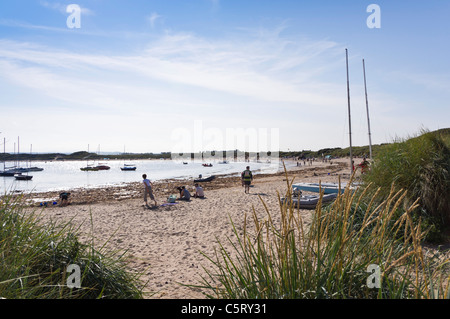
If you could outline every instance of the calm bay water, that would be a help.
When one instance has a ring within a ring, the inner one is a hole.
[[[195,162],[190,162],[185,165],[177,161],[167,160],[139,160],[126,163],[135,165],[137,167],[136,171],[123,171],[119,168],[124,166],[124,162],[120,160],[109,160],[99,162],[110,166],[111,170],[89,171],[81,171],[80,168],[85,167],[87,163],[84,161],[64,161],[32,162],[30,166],[43,168],[43,171],[33,172],[27,173],[33,176],[32,181],[19,181],[12,177],[0,177],[0,189],[1,193],[12,191],[39,192],[67,190],[81,187],[88,188],[92,188],[106,186],[118,186],[132,182],[140,182],[142,179],[142,174],[146,174],[150,180],[155,181],[166,179],[174,179],[197,178],[201,173],[204,178],[213,175],[220,175],[224,174],[229,175],[241,173],[248,164],[252,171],[262,170],[254,174],[263,173],[273,173],[275,164],[260,163],[252,162],[248,163],[242,162],[232,162],[225,164],[213,163],[213,167],[203,167],[201,163]],[[6,167],[13,166],[13,163],[6,162]],[[279,169],[283,169],[280,165]]]

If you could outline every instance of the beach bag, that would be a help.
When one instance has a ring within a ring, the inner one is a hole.
[[[168,203],[175,203],[177,196],[175,195],[170,195],[167,200]]]

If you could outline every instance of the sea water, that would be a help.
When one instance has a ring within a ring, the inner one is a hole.
[[[204,167],[201,162],[188,162],[186,165],[179,161],[165,160],[138,160],[134,161],[112,160],[106,160],[94,164],[97,165],[104,164],[110,167],[110,170],[88,171],[81,171],[80,168],[88,166],[85,161],[60,161],[32,162],[30,166],[43,168],[43,171],[24,173],[33,176],[31,180],[27,181],[23,181],[17,180],[13,177],[0,177],[0,191],[2,194],[13,191],[34,192],[59,191],[68,190],[78,188],[92,188],[108,186],[122,186],[127,183],[136,182],[141,182],[143,174],[147,174],[147,178],[153,181],[168,179],[197,179],[201,174],[203,178],[213,175],[233,175],[240,174],[248,165],[255,175],[262,173],[271,173],[278,170],[283,170],[282,163],[237,162],[230,161],[226,164],[213,163],[213,167]],[[123,171],[120,169],[124,164],[136,166],[136,171]],[[6,162],[6,168],[14,164]]]

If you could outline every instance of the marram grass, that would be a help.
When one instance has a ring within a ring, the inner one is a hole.
[[[266,218],[261,220],[254,209],[252,216],[254,226],[250,232],[249,218],[245,215],[244,232],[240,235],[232,220],[234,239],[228,238],[231,249],[220,243],[214,256],[203,255],[212,263],[212,270],[205,269],[205,275],[195,287],[201,289],[207,298],[259,299],[330,298],[338,299],[361,298],[399,299],[404,298],[450,298],[449,281],[449,259],[443,259],[439,252],[426,251],[421,245],[425,234],[420,222],[413,224],[410,212],[417,207],[417,201],[405,207],[406,190],[392,190],[384,200],[379,198],[379,191],[370,192],[371,184],[363,189],[355,192],[346,189],[331,206],[324,208],[320,203],[313,214],[311,223],[307,226],[300,211],[291,205],[279,202],[279,222],[275,223],[274,213],[265,208]],[[375,264],[380,270],[379,282],[374,288],[372,273],[368,272]],[[291,189],[292,181],[287,181],[287,190]]]
[[[70,222],[65,224],[53,224],[45,226],[38,223],[38,213],[23,213],[23,202],[20,197],[4,196],[0,201],[0,297],[10,299],[72,299],[91,298],[123,299],[143,297],[142,286],[139,281],[139,275],[130,273],[126,270],[123,260],[123,254],[116,252],[108,251],[102,247],[98,250],[94,248],[93,244],[82,244],[77,237],[77,231]],[[67,266],[76,264],[80,267],[80,288],[73,286]]]
[[[438,236],[442,234],[441,229],[450,229],[450,139],[449,130],[431,132],[423,130],[416,136],[405,139],[397,139],[392,143],[384,146],[378,150],[374,158],[374,163],[368,173],[363,176],[365,181],[381,188],[384,196],[389,192],[390,186],[394,183],[397,187],[408,191],[404,204],[410,204],[417,199],[420,206],[413,214],[413,220],[422,215],[422,222],[434,226],[435,230],[428,234],[427,240],[432,241],[443,240]]]

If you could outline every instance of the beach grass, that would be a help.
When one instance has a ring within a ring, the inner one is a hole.
[[[79,241],[76,228],[69,222],[63,224],[51,223],[45,226],[39,223],[39,212],[24,213],[24,202],[20,196],[11,196],[5,195],[0,201],[0,297],[8,299],[94,299],[98,298],[113,299],[135,299],[144,297],[138,274],[132,274],[125,269],[123,258],[123,253],[110,251],[103,246],[98,249],[94,249],[94,243],[84,244]]]
[[[380,188],[383,196],[387,196],[390,190],[390,186],[394,184],[397,189],[403,189],[407,190],[405,202],[409,204],[418,199],[419,207],[413,211],[412,218],[417,222],[421,216],[422,222],[434,228],[427,234],[427,241],[441,241],[445,239],[441,236],[450,228],[450,135],[448,130],[430,132],[422,129],[416,136],[396,140],[380,149],[374,158],[374,162],[369,172],[363,175],[364,181]]]
[[[232,248],[219,241],[214,256],[202,255],[212,264],[212,269],[204,267],[204,275],[194,287],[201,289],[207,298],[255,299],[345,299],[349,298],[390,299],[415,298],[450,298],[449,269],[449,260],[442,257],[441,252],[423,249],[422,243],[427,231],[420,221],[412,223],[412,211],[418,207],[418,201],[409,203],[406,190],[396,190],[391,187],[388,195],[382,197],[380,188],[371,193],[373,185],[368,185],[357,191],[345,190],[332,205],[326,208],[319,204],[313,213],[311,223],[307,224],[299,209],[290,205],[292,181],[286,175],[288,204],[279,201],[279,212],[270,212],[266,207],[265,216],[262,220],[255,211],[244,220],[244,231],[241,235],[231,219],[234,236],[227,239]]]

